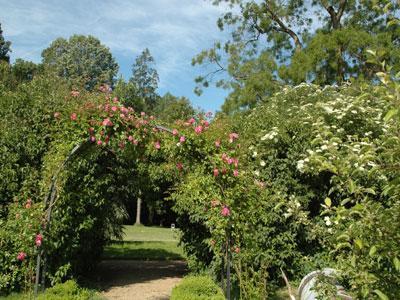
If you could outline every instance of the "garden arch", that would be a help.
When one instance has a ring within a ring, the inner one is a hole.
[[[238,159],[232,156],[239,148],[237,143],[238,135],[234,133],[227,134],[224,127],[220,129],[221,137],[212,133],[210,137],[204,138],[210,127],[209,116],[203,114],[186,121],[177,122],[175,129],[170,129],[158,124],[154,118],[143,113],[136,115],[133,109],[124,107],[115,97],[112,101],[107,93],[106,102],[101,104],[85,106],[77,112],[71,112],[69,119],[59,120],[65,124],[66,131],[60,134],[61,141],[64,136],[71,136],[75,145],[66,155],[65,148],[61,151],[64,153],[63,160],[51,165],[58,165],[56,171],[51,175],[50,186],[44,200],[45,218],[39,235],[46,237],[46,229],[50,226],[52,212],[56,202],[58,176],[79,154],[81,150],[87,147],[100,147],[108,152],[121,151],[129,147],[135,147],[145,155],[163,155],[180,175],[194,166],[202,166],[203,171],[216,180],[221,180],[218,185],[223,196],[224,192],[224,183],[232,184],[231,180],[221,179],[229,176],[235,180],[239,176],[238,167]],[[36,259],[35,293],[37,293],[40,285],[44,288],[46,280],[46,257],[45,248],[40,248]],[[221,226],[228,227],[228,221],[230,214],[229,205],[221,199],[220,203],[212,205],[222,208],[216,213],[227,219]],[[219,153],[224,146],[231,151],[229,156],[225,152],[221,157]],[[227,258],[230,250],[230,242],[223,243],[226,247]],[[230,270],[228,259],[227,270],[228,279]],[[73,144],[69,140],[63,144]],[[229,279],[226,288],[229,292]],[[223,169],[218,165],[224,165]]]

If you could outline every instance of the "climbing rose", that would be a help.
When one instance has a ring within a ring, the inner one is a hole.
[[[76,113],[72,113],[70,116],[70,118],[73,122],[74,121],[77,119],[77,114]]]
[[[226,206],[224,206],[221,210],[221,215],[225,217],[229,216],[230,215],[230,211],[228,207]]]
[[[195,131],[198,135],[199,134],[203,131],[203,126],[199,125],[200,126],[195,127]]]
[[[209,125],[209,122],[205,120],[202,120],[202,124],[206,127],[210,126]]]
[[[37,234],[35,239],[35,243],[37,247],[40,247],[42,243],[42,240],[43,238],[41,234]]]
[[[118,111],[118,107],[114,106],[113,107],[112,105],[111,110],[114,112]]]
[[[91,142],[95,142],[96,140],[95,136],[91,136],[90,139]]]
[[[215,176],[216,178],[219,174],[219,171],[216,167],[213,171],[214,178]]]
[[[236,178],[239,174],[239,173],[237,169],[236,168],[233,172],[233,174]]]
[[[20,252],[17,257],[18,260],[21,261],[22,261],[26,258],[27,254],[24,252]]]
[[[32,203],[32,202],[31,198],[28,198],[26,203],[25,208],[28,209],[31,207]]]
[[[102,125],[105,126],[113,126],[113,125],[112,121],[108,118],[107,118],[103,120]]]
[[[195,123],[195,119],[193,118],[192,118],[188,120],[189,125],[190,124],[194,124]]]
[[[236,133],[230,133],[229,136],[229,142],[232,143],[233,143],[235,139],[238,139],[239,135]]]
[[[134,139],[133,136],[129,135],[131,136],[128,136],[128,140],[131,142],[133,142]]]
[[[184,136],[181,136],[179,142],[180,140],[180,143],[186,142],[184,141],[186,140]]]
[[[173,129],[172,133],[175,137],[178,133],[179,132],[175,129]]]
[[[97,143],[97,145],[101,146],[102,145],[102,141],[100,140],[98,140]]]
[[[157,141],[154,143],[154,147],[157,149],[160,149],[161,148],[160,143],[161,142]]]

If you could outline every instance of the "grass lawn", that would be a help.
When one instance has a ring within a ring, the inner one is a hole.
[[[185,259],[183,251],[181,247],[178,247],[178,231],[168,228],[137,226],[128,226],[130,225],[124,227],[124,237],[122,241],[114,241],[109,245],[105,247],[103,258],[106,259],[116,259],[151,260],[178,260]]]

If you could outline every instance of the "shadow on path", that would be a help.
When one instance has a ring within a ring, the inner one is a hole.
[[[96,270],[92,275],[92,279],[101,289],[103,295],[109,299],[168,299],[172,289],[180,280],[185,274],[187,270],[185,261],[149,261],[127,260],[104,260],[98,266]]]

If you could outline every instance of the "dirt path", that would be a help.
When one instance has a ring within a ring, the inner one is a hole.
[[[117,260],[108,260],[100,263],[96,275],[96,280],[103,290],[102,295],[108,299],[129,300],[165,300],[169,299],[172,289],[181,279],[186,272],[186,263],[183,261],[151,261]]]

